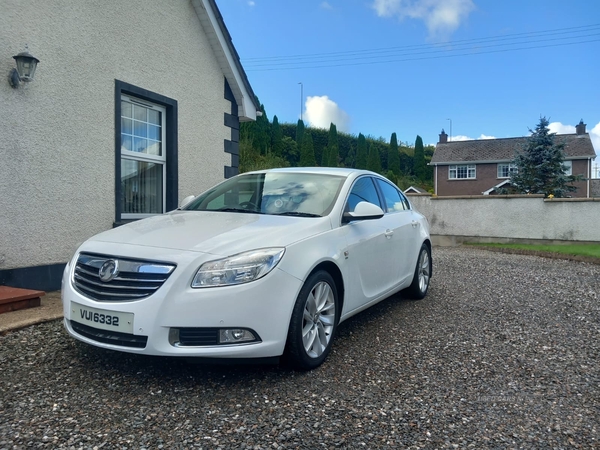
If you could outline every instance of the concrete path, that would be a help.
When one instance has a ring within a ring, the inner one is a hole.
[[[60,296],[60,291],[47,292],[41,299],[41,306],[0,314],[0,335],[10,331],[36,324],[53,320],[62,319],[63,315],[62,303]]]

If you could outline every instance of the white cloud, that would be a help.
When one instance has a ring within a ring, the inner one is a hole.
[[[445,39],[461,25],[475,8],[474,0],[373,0],[372,7],[380,17],[397,17],[401,20],[408,17],[409,18],[423,20],[428,28],[430,38]]]
[[[323,1],[320,5],[321,8],[324,9],[332,10],[333,9],[332,5],[327,2],[328,1]]]
[[[326,96],[308,96],[305,105],[305,111],[304,116],[311,126],[328,129],[331,123],[335,124],[338,131],[349,132],[350,116],[344,111],[333,101]]]
[[[479,138],[474,138],[467,136],[463,135],[449,136],[449,141],[460,141],[477,140],[492,139],[496,139],[496,137],[492,136],[481,134]]]
[[[551,122],[553,123],[549,123],[548,128],[549,129],[551,133],[562,134],[571,134],[576,132],[576,130],[575,126],[569,125],[565,125],[559,122]]]

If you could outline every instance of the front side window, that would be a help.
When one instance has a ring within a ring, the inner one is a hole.
[[[375,205],[381,207],[376,188],[371,177],[362,177],[357,180],[353,186],[349,195],[345,209],[346,212],[354,212],[357,204],[364,201]]]
[[[130,96],[121,95],[121,218],[126,219],[140,218],[165,212],[165,187],[166,160],[165,137],[165,108]]]
[[[449,179],[476,179],[476,165],[450,165],[449,168]]]
[[[572,161],[570,160],[566,161],[563,161],[563,164],[564,174],[568,176],[572,175]]]
[[[497,177],[500,178],[509,178],[512,174],[517,172],[517,168],[516,165],[512,164],[502,163],[504,164],[498,164],[497,167]]]

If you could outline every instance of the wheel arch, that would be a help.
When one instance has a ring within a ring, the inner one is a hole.
[[[322,270],[327,272],[331,275],[334,280],[340,304],[340,313],[343,309],[344,302],[345,296],[345,290],[342,272],[339,268],[334,262],[330,261],[324,261],[316,265],[309,274],[307,278],[313,274],[317,272]]]

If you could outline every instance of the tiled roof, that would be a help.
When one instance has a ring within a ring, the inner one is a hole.
[[[459,162],[487,162],[509,161],[514,159],[516,151],[520,151],[526,147],[529,137],[518,137],[516,138],[508,138],[462,141],[457,141],[437,144],[434,154],[431,160],[431,164],[439,164]],[[570,134],[555,135],[555,144],[565,142],[564,152],[567,159],[585,159],[596,156],[589,134]]]

